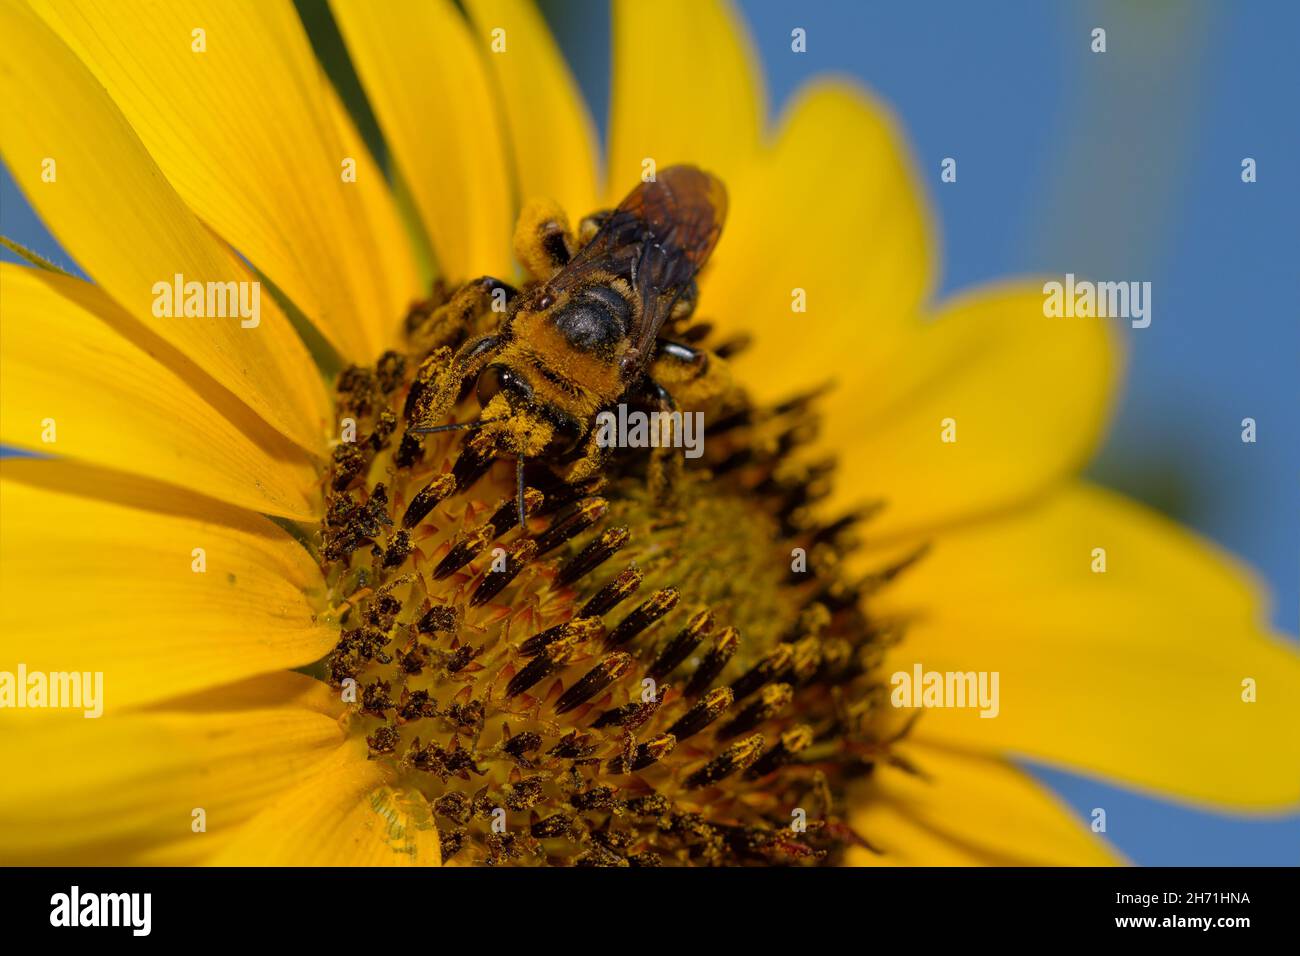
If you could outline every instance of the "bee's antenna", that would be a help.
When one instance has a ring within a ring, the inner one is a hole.
[[[516,476],[517,508],[519,527],[526,532],[525,511],[524,460],[522,456],[517,457]]]
[[[434,433],[458,430],[476,429],[498,419],[479,419],[474,421],[431,427],[411,428],[409,431],[419,433]]]

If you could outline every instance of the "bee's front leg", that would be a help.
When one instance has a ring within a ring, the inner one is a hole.
[[[509,306],[518,294],[518,290],[501,280],[490,276],[482,276],[463,285],[443,304],[413,324],[408,320],[408,334],[415,348],[432,351],[445,346],[456,348],[471,336],[495,331],[507,315]]]
[[[453,355],[450,348],[445,346],[436,350],[425,360],[417,374],[406,400],[404,412],[409,429],[425,429],[443,424],[452,407],[460,397],[467,384],[477,378],[501,346],[501,337],[494,335],[486,335],[470,341]]]

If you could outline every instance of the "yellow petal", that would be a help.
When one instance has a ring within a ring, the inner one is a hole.
[[[298,674],[280,673],[230,688],[237,705],[214,694],[208,707],[180,701],[176,708],[131,712],[95,720],[42,712],[40,719],[15,722],[14,711],[0,711],[0,769],[7,783],[0,790],[0,859],[6,864],[116,865],[151,862],[190,863],[202,861],[231,840],[238,829],[280,793],[313,776],[341,745],[345,735],[329,701],[336,697],[324,684]],[[207,832],[196,832],[196,810],[202,810]],[[112,696],[112,675],[106,675],[106,693]]]
[[[760,400],[778,400],[835,378],[847,383],[886,358],[899,362],[900,336],[915,329],[918,310],[931,291],[935,270],[930,221],[919,182],[895,121],[885,107],[849,84],[821,82],[804,90],[787,111],[775,144],[744,174],[727,183],[731,209],[717,249],[701,280],[701,315],[729,331],[750,333],[754,342],[735,360],[748,386]]]
[[[904,339],[895,354],[861,364],[845,355],[838,389],[826,399],[825,446],[840,458],[834,508],[879,498],[886,506],[870,529],[877,540],[982,514],[1031,498],[1082,464],[1097,444],[1110,409],[1118,365],[1114,334],[1105,319],[1045,319],[1039,286],[1002,284],[962,297]]]
[[[612,86],[609,131],[608,201],[613,206],[642,179],[644,159],[652,159],[658,170],[677,163],[691,163],[711,171],[730,185],[754,159],[760,144],[766,108],[754,50],[739,15],[729,3],[718,0],[663,0],[653,3],[619,0],[613,6]]]
[[[992,861],[946,837],[917,823],[893,803],[875,803],[854,814],[850,823],[881,852],[877,853],[860,847],[851,847],[846,858],[846,865],[866,867],[968,867],[994,865]]]
[[[0,668],[25,663],[30,671],[103,671],[105,713],[277,669],[302,666],[321,658],[337,639],[337,631],[312,619],[324,594],[318,567],[301,546],[267,519],[212,503],[200,518],[84,497],[42,485],[59,483],[60,462],[5,462],[0,489],[0,548],[5,568],[0,584]],[[152,507],[167,508],[170,499],[186,500],[164,486],[156,490]]]
[[[394,0],[380,4],[350,0],[331,0],[333,12],[401,176],[410,189],[444,276],[453,284],[481,274],[509,276],[513,269],[510,248],[513,204],[501,121],[493,98],[488,72],[466,21],[448,0]]]
[[[155,283],[170,283],[177,273],[194,282],[252,281],[251,272],[196,219],[167,181],[100,84],[72,52],[25,4],[0,3],[0,27],[6,66],[0,73],[0,98],[6,105],[3,156],[18,185],[69,254],[140,324],[181,353],[283,433],[307,449],[319,451],[330,406],[320,377],[301,341],[269,295],[260,295],[260,324],[241,328],[241,318],[155,318]],[[54,181],[43,181],[43,170],[54,171]]]
[[[466,4],[474,30],[499,89],[508,129],[519,198],[549,197],[560,203],[574,224],[596,209],[598,200],[596,170],[597,149],[593,125],[576,84],[541,15],[530,0],[471,0]]]
[[[0,422],[0,443],[79,460],[174,484],[257,511],[306,521],[319,514],[319,480],[314,467],[297,448],[284,441],[238,403],[227,403],[238,427],[194,391],[191,384],[126,337],[135,325],[100,288],[71,277],[7,263],[0,264],[0,290],[5,306],[5,322],[0,327],[0,399],[6,412]],[[255,439],[240,427],[260,434]]]
[[[1294,806],[1300,799],[1300,656],[1295,645],[1270,634],[1254,590],[1239,568],[1213,548],[1153,512],[1108,492],[1081,486],[1057,493],[1039,505],[938,535],[930,553],[872,600],[873,613],[915,619],[886,666],[888,674],[922,664],[925,670],[998,672],[1000,709],[996,718],[980,718],[976,709],[926,709],[919,722],[927,737],[967,749],[1024,756],[1185,800],[1259,809]],[[1094,572],[1095,549],[1105,549],[1105,572]],[[1256,702],[1242,700],[1247,679],[1254,682]]]
[[[380,764],[368,760],[364,745],[344,747],[318,776],[281,795],[273,804],[240,829],[239,833],[212,862],[218,865],[251,866],[439,866],[440,846],[433,814],[426,798],[420,792],[387,784]]]
[[[102,82],[165,175],[188,205],[284,291],[341,353],[355,361],[369,361],[379,354],[412,298],[421,294],[410,250],[389,196],[382,188],[363,196],[357,183],[382,184],[382,176],[368,154],[345,142],[338,125],[346,121],[289,0],[267,0],[252,5],[195,3],[188,0],[161,5],[132,0],[79,1],[39,0],[33,5]],[[204,52],[194,52],[192,30],[203,29]],[[356,182],[345,181],[345,161],[353,161]],[[363,207],[363,198],[380,208]]]
[[[856,831],[884,853],[880,856],[858,848],[852,851],[850,862],[855,864],[1036,866],[1041,865],[1115,865],[1123,861],[1104,840],[1071,813],[1067,806],[1028,774],[1002,760],[948,750],[914,741],[897,749],[923,777],[884,762],[878,763],[869,783],[855,795],[856,805],[849,818]]]

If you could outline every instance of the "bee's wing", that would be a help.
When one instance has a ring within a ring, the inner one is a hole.
[[[589,244],[579,251],[564,272],[565,282],[577,282],[598,271],[626,277],[640,301],[629,336],[638,362],[624,373],[630,379],[649,362],[659,330],[675,302],[708,259],[719,238],[727,209],[727,192],[719,179],[692,166],[672,166],[660,172],[655,181],[640,183],[612,213]]]
[[[644,184],[630,196],[627,202],[640,201],[642,220],[648,225],[652,238],[643,243],[632,284],[640,296],[639,322],[632,332],[632,344],[638,358],[637,373],[652,360],[658,333],[676,301],[688,287],[710,256],[720,236],[727,210],[727,192],[719,179],[693,166],[675,166],[662,170],[656,183]]]

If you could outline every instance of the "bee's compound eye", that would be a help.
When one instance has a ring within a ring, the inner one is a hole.
[[[505,366],[493,363],[482,370],[476,384],[476,393],[480,406],[485,407],[498,393],[505,391],[512,400],[530,400],[532,390],[524,380]]]

